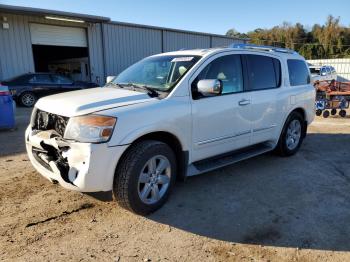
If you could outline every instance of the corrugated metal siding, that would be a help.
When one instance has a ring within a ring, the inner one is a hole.
[[[321,66],[325,65],[332,66],[334,67],[337,73],[337,80],[340,81],[350,81],[350,59],[348,58],[344,59],[323,59],[311,60],[307,60],[307,62],[313,65]]]
[[[7,17],[9,25],[9,29],[0,28],[0,60],[2,71],[1,70],[0,81],[23,73],[30,72],[34,72],[34,65],[33,58],[32,49],[30,41],[30,34],[28,24],[28,18],[23,16],[15,15],[0,14],[0,17]]]
[[[89,55],[90,67],[91,81],[95,82],[99,84],[103,84],[105,82],[104,61],[103,45],[101,44],[103,43],[102,38],[102,28],[101,24],[91,24],[88,28],[88,39]]]
[[[106,75],[116,75],[130,65],[143,58],[153,54],[162,53],[161,32],[160,30],[127,26],[114,24],[103,24],[104,44],[106,63]]]
[[[232,38],[220,37],[215,36],[213,37],[212,38],[212,47],[221,47],[228,46],[234,43],[244,43],[244,40],[230,39]]]
[[[209,48],[210,46],[210,36],[204,35],[185,33],[178,32],[168,31],[165,30],[163,34],[164,48],[164,52],[171,51],[173,51],[183,49],[204,48]]]

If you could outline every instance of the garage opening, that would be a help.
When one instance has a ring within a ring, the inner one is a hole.
[[[90,82],[89,57],[86,32],[85,28],[58,26],[39,24],[30,24],[32,46],[35,69],[36,72],[48,72],[64,74],[76,81],[85,81]]]

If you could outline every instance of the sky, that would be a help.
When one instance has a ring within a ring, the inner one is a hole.
[[[266,0],[262,1],[256,0],[210,0],[195,1],[193,0],[174,0],[170,1],[164,0],[90,0],[32,0],[28,1],[20,0],[0,0],[0,4],[4,4],[33,7],[65,11],[110,17],[113,21],[117,21],[158,26],[187,30],[220,34],[225,34],[230,28],[234,28],[239,32],[244,33],[259,28],[270,28],[285,21],[293,23],[299,22],[309,28],[316,23],[323,24],[328,15],[339,16],[343,25],[350,26],[350,0]]]

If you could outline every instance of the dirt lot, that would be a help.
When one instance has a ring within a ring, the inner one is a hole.
[[[168,203],[159,211],[147,217],[137,216],[122,209],[113,202],[98,200],[94,197],[66,190],[49,182],[37,174],[31,166],[24,151],[24,129],[29,119],[30,110],[19,108],[17,112],[17,131],[0,131],[0,260],[27,261],[63,261],[72,260],[86,261],[90,260],[103,261],[345,261],[350,259],[350,118],[343,119],[336,117],[327,119],[317,118],[309,129],[309,134],[298,154],[290,158],[279,158],[269,153],[217,171],[189,179],[184,183],[178,183]]]

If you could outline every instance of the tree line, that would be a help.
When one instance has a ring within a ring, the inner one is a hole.
[[[240,33],[233,29],[228,30],[226,34],[227,36],[250,39],[250,43],[262,45],[268,45],[292,49],[298,52],[307,59],[336,58],[350,58],[350,28],[341,25],[339,16],[338,18],[329,15],[324,25],[315,24],[308,31],[301,23],[292,24],[285,22],[281,25],[276,26],[270,29],[263,29],[259,28],[247,33]]]

